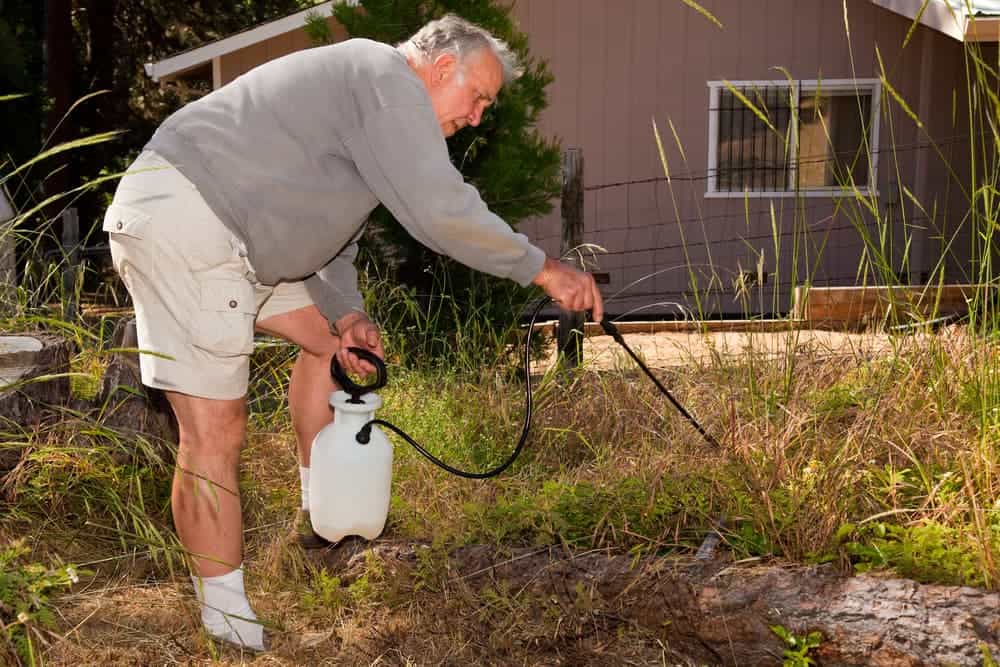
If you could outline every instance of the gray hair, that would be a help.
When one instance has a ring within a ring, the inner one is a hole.
[[[453,14],[448,14],[441,18],[429,22],[408,40],[397,45],[397,49],[405,56],[420,63],[431,62],[440,55],[446,53],[454,55],[460,64],[470,54],[486,48],[491,51],[501,64],[503,69],[503,83],[507,84],[519,78],[524,71],[520,64],[517,56],[506,42],[495,37],[482,28]]]

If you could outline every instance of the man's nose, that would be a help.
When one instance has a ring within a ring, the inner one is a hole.
[[[470,126],[476,127],[480,124],[483,110],[477,104],[473,109],[471,113],[468,118]]]

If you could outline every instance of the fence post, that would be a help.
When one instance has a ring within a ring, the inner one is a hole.
[[[560,253],[564,256],[568,252],[582,244],[584,227],[583,212],[584,191],[583,186],[583,156],[581,148],[570,148],[564,152],[562,160],[562,180],[561,203],[562,228]],[[585,321],[583,313],[568,312],[560,310],[557,332],[557,345],[568,367],[577,367],[582,360],[583,329]]]
[[[62,212],[62,225],[61,242],[63,254],[63,259],[66,263],[62,272],[62,292],[63,296],[62,309],[63,320],[71,322],[75,320],[78,308],[76,301],[76,286],[77,270],[79,262],[79,223],[77,210],[73,208],[68,208]]]

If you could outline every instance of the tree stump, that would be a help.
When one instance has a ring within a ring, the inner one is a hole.
[[[103,423],[118,430],[140,433],[165,443],[175,443],[179,440],[176,420],[163,392],[144,386],[141,381],[139,366],[139,353],[134,351],[138,346],[134,317],[119,321],[112,336],[112,347],[121,351],[114,354],[103,376],[97,403],[104,410]]]
[[[10,425],[29,426],[37,424],[55,407],[67,404],[70,394],[68,373],[70,359],[74,349],[72,342],[50,334],[34,333],[0,336],[0,417]],[[0,473],[6,473],[16,465],[20,457],[20,450],[3,448],[0,452]]]

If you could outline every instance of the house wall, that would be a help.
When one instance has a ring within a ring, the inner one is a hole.
[[[312,47],[312,45],[304,29],[292,31],[246,47],[220,57],[219,62],[220,85],[227,83],[256,66],[263,63],[290,53]],[[346,38],[346,30],[330,16],[327,21],[335,42]]]
[[[629,287],[607,307],[618,315],[656,303],[651,312],[664,314],[686,309],[729,314],[787,312],[792,284],[855,285],[865,246],[858,224],[878,243],[882,235],[892,247],[897,271],[909,237],[911,283],[933,268],[941,252],[941,237],[948,238],[964,213],[961,197],[929,139],[895,104],[883,99],[878,174],[880,226],[855,203],[829,198],[707,199],[709,81],[784,79],[774,66],[784,66],[795,79],[879,78],[877,46],[889,81],[921,119],[946,158],[953,159],[962,175],[963,113],[957,110],[958,127],[952,127],[952,86],[963,82],[962,44],[920,25],[902,50],[911,21],[862,0],[847,0],[851,42],[845,36],[843,3],[826,0],[704,0],[699,3],[722,23],[722,29],[679,0],[520,0],[514,9],[521,28],[529,34],[532,54],[547,61],[555,77],[540,129],[566,146],[582,148],[585,164],[585,241],[605,247],[598,270],[611,274],[606,296]],[[559,253],[560,221],[557,206],[552,214],[520,227],[551,254]],[[754,271],[761,260],[769,281],[742,299],[737,296],[733,281],[741,271]],[[656,121],[673,181],[604,186],[665,176],[652,130]],[[900,182],[934,213],[930,221],[898,190]],[[958,280],[967,262],[960,256],[949,263],[950,278]],[[692,275],[702,293],[698,299],[691,288]]]

